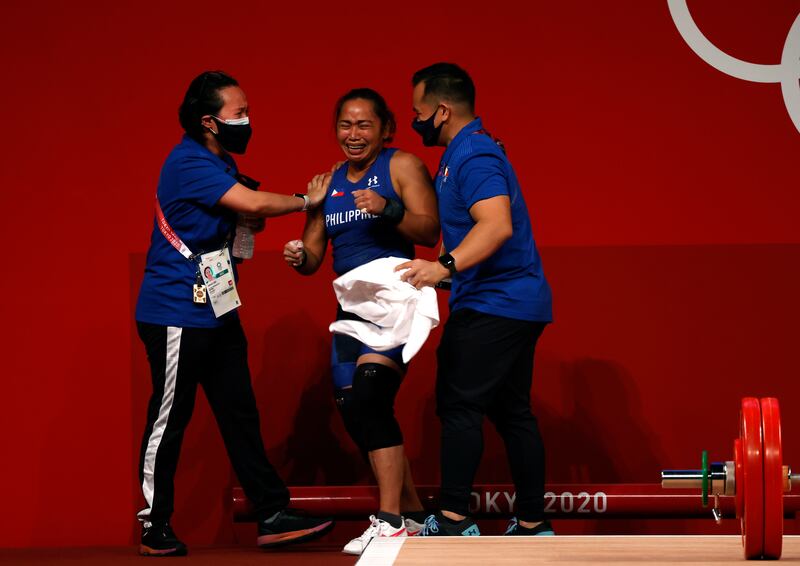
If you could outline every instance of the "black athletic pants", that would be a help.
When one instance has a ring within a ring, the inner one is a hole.
[[[146,349],[151,369],[153,392],[149,402],[140,458],[140,480],[147,507],[137,515],[144,524],[169,520],[173,510],[174,489],[173,482],[184,432],[193,412],[197,384],[202,386],[214,414],[235,472],[247,496],[253,502],[258,519],[265,518],[289,505],[289,492],[267,458],[260,432],[259,416],[252,388],[247,360],[247,343],[239,320],[218,328],[180,328],[138,323],[138,331]]]
[[[535,345],[546,323],[525,321],[490,315],[464,308],[453,312],[446,323],[437,354],[438,362],[436,390],[438,415],[441,422],[441,509],[468,516],[473,481],[483,452],[482,422],[485,414],[492,421],[504,441],[516,493],[517,518],[526,521],[540,521],[544,517],[544,449],[537,422],[529,407]]]

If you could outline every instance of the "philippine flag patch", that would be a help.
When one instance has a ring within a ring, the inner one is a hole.
[[[331,197],[339,197],[344,195],[344,192],[342,191],[337,191],[335,188],[332,190]]]

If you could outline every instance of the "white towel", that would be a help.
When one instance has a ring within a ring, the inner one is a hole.
[[[401,272],[395,272],[394,267],[409,260],[401,258],[392,257],[375,260],[349,271],[332,282],[338,300],[343,310],[353,313],[370,322],[343,320],[333,322],[328,328],[332,332],[352,336],[377,351],[386,351],[404,344],[402,359],[405,364],[420,350],[430,332],[439,322],[438,304],[435,290],[429,286],[419,290],[400,279]]]

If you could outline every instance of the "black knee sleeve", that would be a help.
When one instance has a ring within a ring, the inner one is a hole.
[[[352,388],[337,389],[334,394],[336,405],[342,418],[345,428],[353,441],[364,455],[367,451],[362,436],[362,426],[358,408],[355,401]]]
[[[380,364],[370,363],[358,365],[354,377],[352,391],[354,404],[358,413],[358,420],[360,424],[360,435],[366,450],[371,451],[403,444],[403,436],[394,414],[394,401],[403,377],[392,368]]]

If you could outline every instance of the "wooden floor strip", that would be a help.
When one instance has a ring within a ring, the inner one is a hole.
[[[408,537],[399,537],[395,538],[385,537],[375,538],[371,541],[366,550],[356,564],[359,566],[381,566],[394,564],[398,555],[407,540],[412,540]],[[374,544],[379,541],[379,544]]]
[[[510,566],[544,564],[556,564],[560,566],[642,564],[650,566],[740,564],[745,564],[740,536],[567,536],[545,537],[482,537],[412,537],[401,541],[383,538],[373,540],[362,556],[357,566]],[[800,536],[786,536],[784,542],[782,562],[800,562]]]

